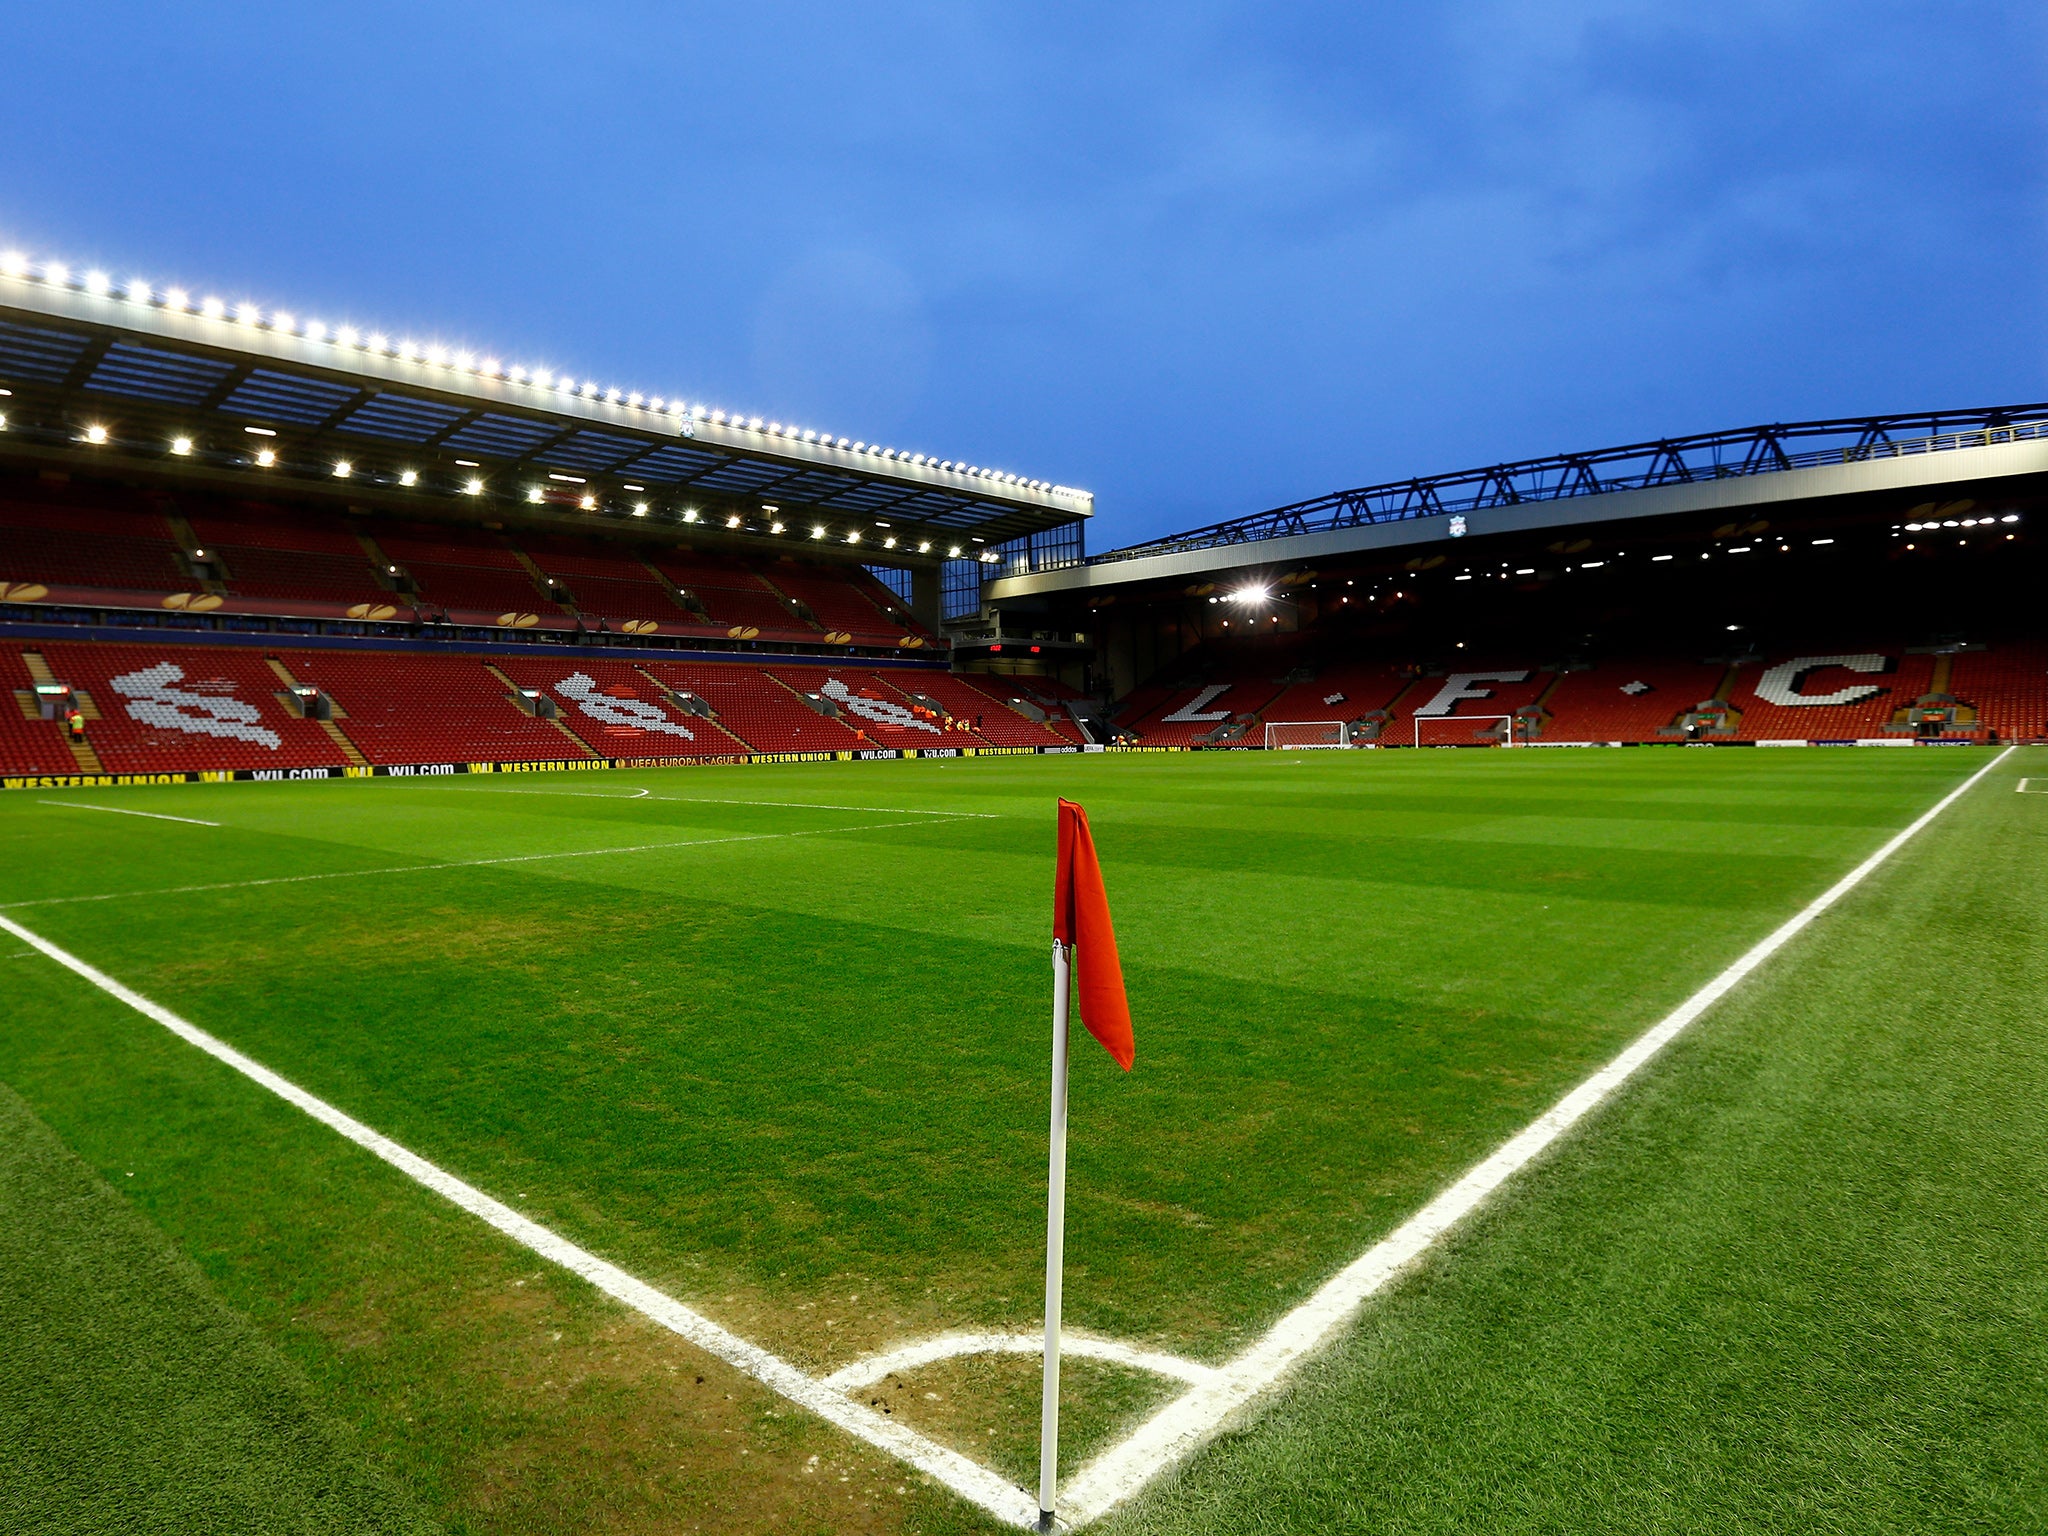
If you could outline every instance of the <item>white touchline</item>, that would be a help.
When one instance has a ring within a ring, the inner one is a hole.
[[[475,786],[462,785],[459,792],[489,795],[534,795],[618,799],[650,799],[667,803],[697,803],[806,809],[824,809],[961,819],[1003,819],[1001,813],[978,813],[954,810],[861,806],[816,802],[793,802],[698,796],[654,795],[644,788],[632,796],[605,792]]]
[[[1030,1496],[997,1474],[834,1389],[459,1179],[11,919],[0,915],[0,928],[332,1129],[532,1251],[584,1278],[598,1289],[842,1429],[908,1463],[1009,1524],[1025,1528],[1035,1522],[1036,1508]]]
[[[0,911],[35,907],[206,892],[328,880],[430,872],[444,870],[626,854],[757,841],[826,836],[869,830],[894,830],[902,823],[876,823],[853,826],[678,840],[644,844],[481,858],[189,885],[180,887],[28,899],[0,904]]]
[[[1060,1492],[1066,1520],[1076,1526],[1099,1517],[1208,1442],[1228,1419],[1273,1387],[1303,1359],[1348,1323],[1366,1301],[1586,1114],[1598,1106],[1718,1000],[1873,872],[2008,756],[2009,746],[1642,1035],[1549,1110],[1385,1238],[1339,1272],[1245,1352],[1221,1368],[1213,1381],[1184,1393],[1122,1441],[1079,1470]]]
[[[43,799],[37,803],[66,809],[100,811],[218,828],[221,823],[193,818],[142,811],[134,809],[76,802],[68,802]]]
[[[868,1387],[888,1377],[947,1359],[986,1354],[1042,1355],[1045,1342],[1043,1333],[956,1333],[922,1340],[859,1359],[823,1378],[824,1385],[846,1392]],[[1062,1331],[1062,1355],[1099,1360],[1198,1385],[1216,1377],[1217,1369],[1179,1357],[1141,1349],[1113,1340]]]

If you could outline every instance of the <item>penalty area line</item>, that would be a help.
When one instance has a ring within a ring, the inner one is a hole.
[[[0,915],[0,928],[107,994],[191,1044],[536,1254],[580,1276],[599,1290],[857,1438],[900,1459],[1011,1526],[1030,1528],[1037,1518],[1035,1498],[994,1472],[856,1401],[511,1208],[300,1087],[219,1039],[13,920]]]
[[[1795,915],[1783,923],[1546,1112],[1382,1240],[1341,1270],[1242,1354],[1160,1410],[1134,1433],[1081,1468],[1061,1491],[1062,1517],[1075,1527],[1100,1517],[1211,1441],[1227,1421],[1272,1389],[1310,1354],[1327,1345],[1371,1297],[1423,1256],[1506,1182],[1610,1097],[1700,1016],[1862,882],[2008,757],[2011,746],[1948,793]]]

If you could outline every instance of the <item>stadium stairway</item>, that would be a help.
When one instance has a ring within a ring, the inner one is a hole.
[[[602,756],[627,759],[725,757],[747,751],[747,747],[712,718],[682,707],[668,688],[642,668],[626,662],[581,657],[504,659],[497,669],[516,688],[537,688],[551,698],[576,736]]]
[[[312,720],[342,752],[350,767],[369,767],[368,761],[340,727],[338,721],[346,718],[346,710],[330,699],[331,718]],[[306,718],[291,691],[303,686],[282,659],[274,655],[266,658],[270,669],[285,686],[286,692],[279,696],[279,702],[288,712],[298,714],[299,718]]]

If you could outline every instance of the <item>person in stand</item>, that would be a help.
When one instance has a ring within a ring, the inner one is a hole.
[[[65,717],[65,725],[70,740],[75,743],[83,743],[86,733],[86,720],[81,710],[75,704],[67,710]]]

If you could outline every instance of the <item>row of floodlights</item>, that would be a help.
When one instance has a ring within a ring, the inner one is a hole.
[[[691,435],[697,422],[709,422],[895,462],[936,469],[1000,485],[1058,494],[1074,494],[1071,488],[965,463],[873,444],[659,396],[648,397],[543,368],[508,365],[495,358],[307,319],[279,310],[265,312],[251,302],[229,306],[213,296],[194,301],[184,289],[158,289],[135,277],[117,285],[100,270],[74,274],[64,263],[33,263],[17,251],[0,252],[0,277],[78,291],[219,322],[444,369],[478,379],[501,380],[670,418],[677,429]]]
[[[85,426],[79,440],[91,446],[106,446],[112,441],[105,425],[94,423]],[[171,438],[168,451],[175,457],[188,457],[195,452],[194,439],[182,435]],[[330,475],[338,479],[354,479],[358,470],[352,460],[338,459],[331,462]],[[276,450],[266,445],[255,452],[251,461],[257,468],[274,468],[278,461]],[[483,494],[487,487],[482,477],[470,476],[462,482],[461,493],[474,496]],[[398,472],[395,483],[407,489],[419,487],[419,472],[409,468]],[[597,511],[599,503],[595,495],[586,491],[578,497],[578,506],[585,511]],[[833,536],[828,524],[812,524],[809,537],[821,542]],[[724,527],[732,531],[744,528],[744,518],[734,512],[724,517]],[[529,486],[526,499],[533,504],[546,500],[546,487]],[[856,546],[864,541],[863,531],[854,528],[843,535],[843,543]],[[695,524],[704,520],[696,508],[686,508],[681,514],[683,523]],[[968,552],[958,544],[947,546],[946,559],[966,559]],[[631,510],[634,517],[647,517],[651,510],[649,502],[637,501]],[[983,564],[998,563],[1000,556],[990,549],[974,556]],[[881,548],[896,551],[901,541],[892,534],[882,537]],[[789,531],[780,519],[769,522],[768,533],[779,536]],[[917,554],[930,554],[934,548],[931,540],[919,540],[915,547]],[[270,429],[251,427],[243,430],[261,436],[274,436]],[[555,479],[583,483],[578,476],[551,476]],[[0,432],[8,426],[5,414],[0,412]],[[779,510],[765,507],[764,512]]]
[[[1925,531],[1937,531],[1941,529],[1968,528],[1993,525],[1997,523],[2013,524],[2021,521],[2020,514],[2009,513],[2002,516],[1966,517],[1958,519],[1929,520],[1921,522],[1908,522],[1902,525],[1906,531],[1918,532]]]

